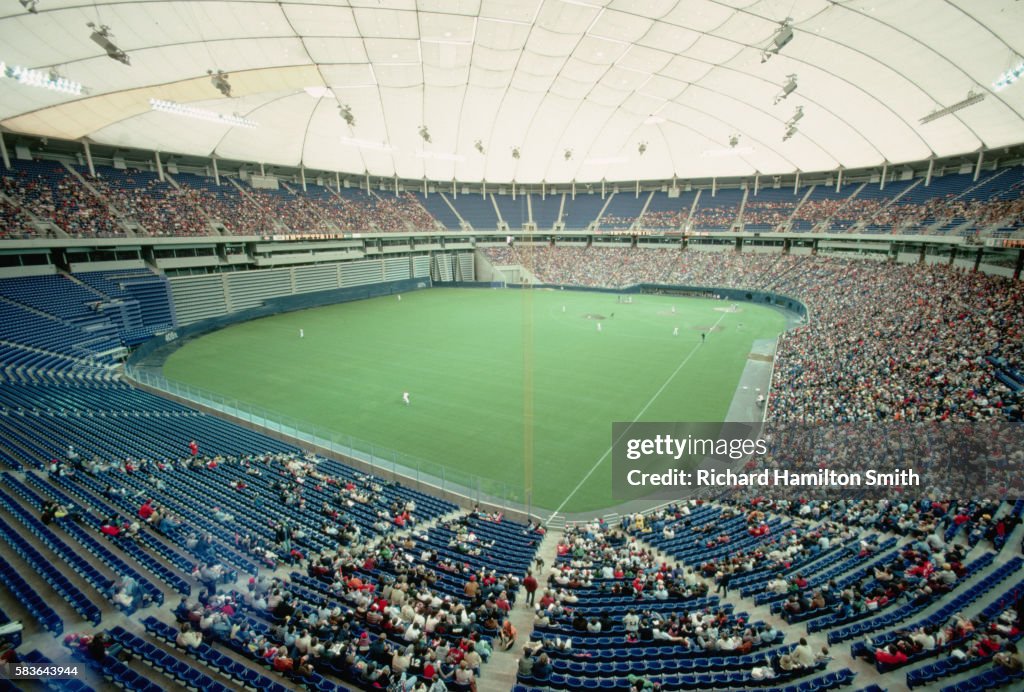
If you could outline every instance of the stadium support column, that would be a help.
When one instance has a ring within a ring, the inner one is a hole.
[[[980,263],[982,258],[983,252],[983,247],[978,247],[976,251],[975,257],[975,261],[973,266],[973,270],[975,273],[979,271]]]
[[[154,158],[158,175],[159,182],[165,182],[165,178],[162,163],[159,152],[155,150],[154,154]]]
[[[934,167],[934,157],[929,160],[928,168],[926,174],[924,185],[926,187],[930,186],[931,180],[933,175]]]
[[[1019,249],[1017,255],[1017,260],[1013,276],[1014,280],[1020,280],[1022,277],[1022,270],[1024,270],[1024,249]]]
[[[307,186],[306,181],[305,170],[304,165],[300,165],[300,177],[302,189],[304,193],[307,192]]]
[[[883,165],[880,180],[880,185],[879,189],[884,191],[886,182],[887,172],[887,161],[882,163]]]
[[[91,177],[95,177],[95,170],[93,160],[91,154],[91,149],[88,140],[84,139],[82,141],[86,160],[89,173]]]
[[[8,150],[5,143],[3,137],[2,132],[0,132],[0,155],[2,155],[2,160],[5,168],[10,170],[11,166]]]
[[[978,152],[978,156],[973,176],[973,181],[977,182],[980,176],[981,171],[984,158],[984,151],[982,150]]]
[[[212,160],[212,165],[214,176],[215,184],[220,187],[220,182],[218,166],[216,157],[212,157],[211,162]]]

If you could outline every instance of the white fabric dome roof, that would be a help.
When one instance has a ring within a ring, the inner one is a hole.
[[[0,80],[0,124],[6,131],[179,153],[399,178],[522,183],[738,176],[870,167],[1024,143],[1024,83],[996,92],[991,83],[1020,62],[1024,46],[1024,2],[1008,0],[367,0],[345,2],[232,0],[155,0],[82,2],[39,0],[35,15],[11,0],[0,6],[0,61],[57,72],[88,87],[79,97]],[[256,120],[255,129],[189,119],[149,109],[153,97]],[[114,42],[130,57],[130,67],[112,60],[90,38],[89,22],[110,27]],[[985,95],[980,103],[921,125],[924,115],[964,100],[971,90]],[[786,18],[792,18],[793,39],[766,62],[761,57]],[[206,72],[228,72],[232,97],[221,96]],[[795,135],[783,142],[786,125],[799,105],[804,110]],[[773,103],[791,74],[799,85],[785,100]],[[356,123],[351,128],[339,114],[339,105],[349,106]],[[427,126],[431,142],[422,140],[419,127]]]

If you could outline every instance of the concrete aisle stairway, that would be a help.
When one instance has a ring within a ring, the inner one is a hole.
[[[517,631],[516,644],[508,651],[495,650],[485,667],[477,685],[478,692],[509,692],[516,684],[518,665],[523,646],[529,641],[534,628],[534,609],[526,603],[525,589],[520,588],[515,606],[508,616]],[[542,587],[546,580],[547,570],[554,564],[557,553],[557,546],[562,536],[561,530],[549,530],[540,545],[535,559],[543,561],[545,569],[533,572]]]

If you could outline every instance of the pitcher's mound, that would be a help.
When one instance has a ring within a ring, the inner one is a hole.
[[[583,315],[584,320],[585,319],[602,321],[607,319],[605,315],[591,313],[587,313]]]

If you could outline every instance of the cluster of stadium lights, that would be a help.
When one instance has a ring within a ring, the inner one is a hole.
[[[792,18],[787,17],[779,25],[768,44],[762,51],[761,62],[765,63],[791,42],[794,36]],[[940,118],[981,102],[985,98],[985,94],[971,89],[963,100],[932,112],[920,119],[920,124],[926,124]],[[993,91],[1002,91],[1024,76],[1024,60],[1003,73],[992,83]],[[785,123],[786,127],[782,141],[787,141],[798,133],[797,123],[803,116],[802,106],[798,106],[793,116]],[[775,105],[786,98],[797,89],[797,76],[792,74],[787,76],[787,82],[783,84],[781,92],[775,97]],[[731,143],[732,148],[736,145]]]
[[[258,123],[238,115],[227,115],[174,102],[157,99],[150,99],[150,105],[153,110],[216,123],[224,125],[251,128],[256,128]]]
[[[794,36],[792,17],[786,17],[779,25],[768,44],[762,51],[760,62],[764,63],[776,55],[787,45],[791,42]],[[798,133],[797,123],[803,116],[803,106],[798,106],[793,116],[786,122],[782,141],[787,141]],[[785,99],[797,89],[798,83],[796,74],[790,74],[775,98],[774,103],[776,105]],[[732,135],[729,142],[731,151],[725,150],[720,153],[727,154],[737,152],[748,147],[737,149],[739,139],[738,135]]]
[[[19,66],[8,66],[5,62],[0,62],[0,74],[5,78],[11,79],[23,85],[79,96],[83,93],[84,87],[79,83],[61,76],[54,70],[45,71],[26,68]]]

